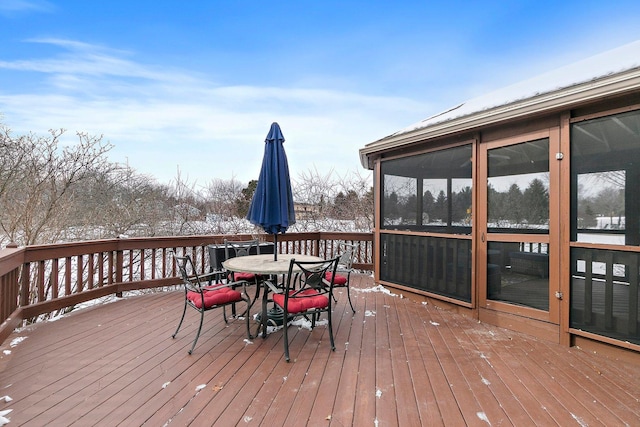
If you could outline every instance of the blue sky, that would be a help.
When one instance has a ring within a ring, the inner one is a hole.
[[[266,136],[273,121],[278,121],[283,131],[292,179],[312,170],[344,176],[354,172],[369,174],[359,165],[358,148],[468,99],[570,63],[640,39],[640,2],[635,1],[402,1],[202,1],[112,0],[105,2],[78,0],[0,0],[0,121],[16,134],[46,134],[48,129],[67,128],[68,142],[74,141],[76,131],[102,136],[114,146],[108,155],[113,162],[125,163],[162,183],[168,183],[180,173],[183,179],[204,187],[212,178],[246,181],[258,178]]]

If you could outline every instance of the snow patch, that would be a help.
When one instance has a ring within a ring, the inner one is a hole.
[[[297,326],[301,329],[305,329],[310,330],[312,329],[312,323],[311,321],[306,319],[307,318],[300,318],[288,323],[291,325]],[[328,320],[326,319],[322,319],[324,320],[319,320],[315,322],[315,325],[318,326],[326,325],[328,324]]]
[[[484,359],[489,365],[489,366],[493,367],[489,360],[487,356],[482,353],[480,353],[480,358]]]
[[[572,418],[582,427],[588,427],[588,424],[581,418],[572,413],[571,414]]]
[[[373,287],[367,288],[352,288],[353,291],[366,293],[377,292],[383,293],[388,295],[391,296],[397,296],[399,295],[393,293],[382,285],[378,285]]]
[[[17,337],[13,339],[10,344],[10,347],[15,347],[20,343],[26,339],[28,337]]]
[[[490,425],[491,425],[488,418],[484,412],[477,412],[476,414],[479,419],[485,422]]]
[[[9,423],[10,421],[9,419],[4,416],[8,415],[12,410],[13,409],[10,409],[6,410],[0,411],[0,426],[3,426]]]

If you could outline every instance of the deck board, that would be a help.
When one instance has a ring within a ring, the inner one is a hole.
[[[10,426],[73,425],[123,426],[248,425],[271,427],[278,425],[378,425],[382,426],[447,425],[640,425],[640,365],[611,359],[576,348],[567,348],[487,324],[429,305],[374,290],[372,279],[359,274],[353,278],[352,298],[358,312],[352,314],[345,294],[339,295],[333,314],[336,352],[330,350],[327,326],[319,325],[312,331],[290,327],[291,364],[284,361],[282,331],[248,341],[242,319],[225,323],[220,313],[206,312],[204,328],[193,355],[187,354],[198,326],[198,314],[190,309],[176,340],[171,338],[181,314],[181,291],[150,293],[70,313],[59,320],[40,324],[15,333],[1,346],[11,354],[0,353],[0,393],[14,400],[0,403],[0,410],[11,409]],[[27,337],[12,349],[8,347],[13,337]]]
[[[353,393],[355,397],[355,408],[347,408],[354,414],[352,419],[369,425],[373,424],[376,419],[376,386],[375,379],[378,368],[376,361],[376,346],[377,340],[369,339],[377,334],[375,318],[374,314],[377,308],[376,301],[380,294],[373,294],[365,299],[362,312],[358,312],[354,320],[362,322],[362,337],[359,349],[359,359],[355,389]],[[350,350],[354,351],[350,342]]]

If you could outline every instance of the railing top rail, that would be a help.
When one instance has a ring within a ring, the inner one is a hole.
[[[24,263],[25,248],[7,248],[0,250],[0,277],[7,273],[17,268]]]

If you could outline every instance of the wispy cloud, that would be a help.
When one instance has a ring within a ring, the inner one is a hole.
[[[34,71],[47,74],[60,75],[113,76],[161,80],[170,75],[168,71],[157,72],[148,67],[142,66],[125,58],[132,53],[128,52],[76,41],[52,38],[29,39],[24,43],[37,43],[62,48],[63,52],[52,58],[10,61],[0,61],[0,68],[24,71]]]
[[[3,0],[0,4],[0,14],[7,16],[14,15],[18,13],[41,12],[50,12],[55,8],[50,2],[43,0]]]
[[[378,96],[340,91],[320,85],[308,88],[243,85],[224,85],[189,70],[136,62],[134,53],[69,40],[41,39],[32,41],[61,48],[62,52],[54,56],[0,62],[0,69],[41,74],[40,84],[33,90],[26,88],[10,94],[0,94],[0,112],[4,112],[6,124],[15,131],[40,133],[50,128],[64,128],[103,136],[115,145],[112,155],[115,161],[127,162],[140,172],[155,175],[164,183],[175,176],[178,166],[201,184],[212,178],[229,178],[233,176],[246,181],[256,178],[260,167],[264,138],[272,121],[277,121],[282,125],[293,176],[313,168],[326,171],[333,169],[343,173],[360,169],[357,152],[363,145],[388,134],[428,114],[428,105],[403,98]]]

